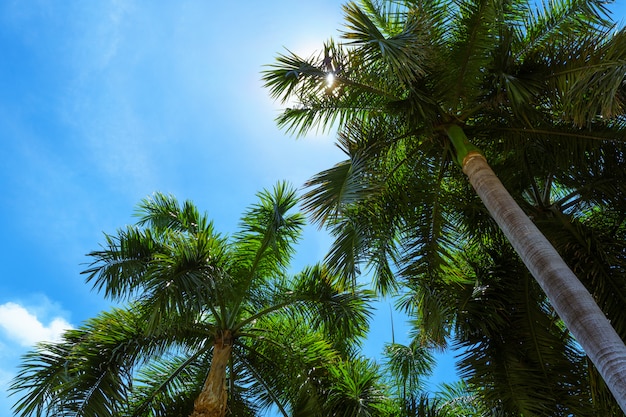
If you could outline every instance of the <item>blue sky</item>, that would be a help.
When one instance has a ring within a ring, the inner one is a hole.
[[[103,234],[133,222],[132,212],[140,200],[156,191],[175,194],[180,200],[191,199],[214,220],[220,232],[233,232],[244,208],[255,201],[255,193],[284,179],[298,186],[315,173],[343,159],[329,135],[314,135],[296,140],[277,129],[274,120],[280,110],[260,83],[261,68],[287,47],[306,56],[319,48],[325,39],[336,35],[342,21],[341,0],[255,2],[251,0],[226,3],[190,0],[171,2],[121,0],[79,1],[0,1],[0,154],[0,227],[4,235],[0,243],[0,415],[8,416],[11,402],[4,394],[20,356],[39,340],[55,340],[63,329],[78,325],[110,304],[84,283],[85,255],[103,242]],[[298,251],[298,265],[312,264],[322,258],[330,240],[310,226]],[[375,355],[391,336],[387,307],[367,351]]]
[[[0,3],[0,177],[0,227],[4,235],[0,243],[0,415],[10,415],[10,401],[4,394],[20,356],[39,340],[54,340],[64,328],[75,326],[109,305],[85,283],[79,272],[85,268],[86,252],[97,249],[105,231],[110,233],[134,221],[132,213],[137,202],[156,191],[171,193],[182,199],[191,199],[214,220],[220,232],[234,232],[240,213],[255,200],[254,193],[283,179],[299,186],[312,175],[343,159],[329,135],[314,135],[296,140],[277,129],[274,120],[280,109],[261,86],[259,71],[286,47],[303,55],[313,52],[330,36],[336,36],[342,21],[341,0],[291,0],[220,2],[201,0],[162,1],[106,0],[93,1],[5,0]],[[316,262],[323,257],[330,239],[310,226],[298,251],[299,266]],[[383,305],[366,352],[374,356],[391,337],[388,307]],[[453,369],[449,364],[438,370],[440,379],[453,379]]]

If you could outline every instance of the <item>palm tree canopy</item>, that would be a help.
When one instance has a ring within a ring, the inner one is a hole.
[[[392,246],[379,241],[376,250],[364,254],[365,230],[362,222],[345,220],[352,204],[377,198],[390,214],[376,212],[376,218],[386,221],[382,231],[406,226],[401,216],[417,216],[415,208],[422,203],[406,204],[414,196],[436,210],[432,213],[421,212],[421,224],[433,226],[419,235],[435,244],[446,222],[437,213],[451,181],[459,178],[459,173],[448,169],[451,162],[477,146],[486,154],[507,186],[508,178],[520,173],[540,181],[557,176],[572,190],[595,187],[599,181],[574,184],[568,177],[575,165],[583,172],[602,160],[603,182],[614,189],[601,188],[593,200],[606,202],[626,191],[620,166],[622,147],[626,137],[626,119],[623,115],[626,96],[626,29],[618,29],[608,18],[603,1],[554,2],[539,10],[531,1],[464,1],[452,3],[441,1],[362,1],[360,7],[351,2],[344,6],[346,17],[343,45],[329,40],[320,54],[305,60],[292,53],[282,55],[263,75],[271,94],[284,103],[296,103],[279,116],[278,124],[295,133],[303,133],[316,126],[340,126],[338,145],[350,159],[312,177],[304,202],[314,221],[333,227],[337,224],[337,244],[328,257],[331,265],[341,263],[345,273],[354,275],[363,259],[373,260],[380,290],[395,285],[384,260],[398,257]],[[451,143],[447,130],[461,126],[473,143]],[[411,257],[435,261],[432,250]],[[375,215],[361,209],[358,215],[371,220]],[[453,216],[462,208],[452,206],[446,215]]]
[[[623,245],[618,242],[624,231],[626,180],[623,167],[626,138],[626,30],[612,23],[604,1],[557,1],[539,4],[529,1],[363,1],[345,5],[346,23],[341,42],[327,41],[319,54],[304,59],[290,52],[281,56],[263,75],[271,94],[284,103],[295,103],[278,117],[279,125],[299,135],[315,127],[339,127],[338,144],[348,159],[312,177],[304,204],[314,221],[326,225],[336,238],[326,260],[335,270],[354,280],[363,264],[370,266],[379,291],[394,291],[403,285],[410,290],[402,305],[413,316],[423,343],[442,347],[451,335],[474,352],[462,362],[464,374],[483,388],[482,393],[505,401],[509,412],[536,415],[575,412],[588,405],[571,387],[585,391],[581,370],[586,368],[567,330],[558,325],[553,311],[519,264],[508,266],[508,274],[518,279],[511,283],[493,270],[505,267],[511,255],[498,229],[458,170],[449,169],[473,150],[484,154],[516,201],[546,234],[604,309],[622,338],[626,338],[622,295],[625,291]],[[526,319],[524,342],[536,349],[539,357],[522,349],[507,351],[508,360],[499,362],[519,384],[508,391],[497,375],[489,382],[483,372],[501,351],[494,336],[507,336],[499,342],[513,348],[521,336],[501,329]],[[558,355],[551,357],[551,366],[531,376],[542,355],[553,354],[547,346],[563,346]],[[557,393],[549,401],[525,395],[529,393]],[[478,247],[487,264],[478,263]]]
[[[278,183],[273,190],[258,193],[259,201],[244,213],[238,231],[231,236],[217,234],[213,224],[190,202],[179,204],[174,197],[158,193],[138,206],[139,223],[105,236],[105,246],[88,254],[94,260],[86,271],[87,281],[113,301],[122,304],[87,321],[77,329],[67,331],[59,343],[44,343],[26,355],[11,390],[21,395],[14,410],[22,416],[168,416],[189,415],[205,380],[218,345],[228,343],[232,348],[232,355],[227,367],[229,408],[249,416],[273,404],[285,416],[295,404],[315,368],[323,369],[345,358],[366,333],[370,312],[368,301],[371,296],[367,291],[343,287],[340,280],[321,265],[312,266],[295,275],[289,273],[288,268],[304,223],[302,215],[292,212],[297,200],[295,190],[285,183]]]
[[[551,2],[542,9],[536,9],[536,3],[524,0],[510,1],[380,1],[364,0],[358,5],[352,2],[344,6],[346,21],[342,45],[329,40],[319,56],[303,59],[292,53],[278,57],[278,62],[265,72],[264,80],[272,95],[285,103],[296,100],[296,106],[288,109],[278,118],[279,124],[292,131],[302,133],[315,126],[330,127],[335,120],[343,127],[348,120],[393,114],[416,129],[436,129],[447,123],[459,123],[476,128],[500,121],[495,125],[510,132],[522,130],[546,135],[542,128],[554,129],[554,123],[576,127],[622,115],[624,110],[625,90],[624,84],[626,31],[615,27],[609,19],[605,1],[589,0]],[[581,133],[587,137],[607,137],[602,134]]]

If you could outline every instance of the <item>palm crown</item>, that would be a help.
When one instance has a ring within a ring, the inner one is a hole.
[[[60,343],[45,343],[27,355],[12,390],[24,393],[15,408],[22,415],[121,416],[225,415],[227,405],[232,412],[249,414],[273,404],[284,415],[295,406],[315,375],[313,369],[342,361],[366,330],[368,321],[367,292],[343,289],[336,278],[320,265],[310,267],[292,277],[287,270],[303,225],[303,216],[290,212],[297,200],[294,190],[282,182],[272,190],[259,193],[259,202],[247,210],[241,221],[239,231],[229,238],[216,233],[213,224],[189,202],[180,205],[172,196],[157,194],[139,204],[139,223],[108,236],[103,249],[89,253],[94,261],[85,273],[95,287],[115,302],[129,301],[127,306],[114,308],[67,332]]]
[[[567,402],[567,398],[579,398],[570,387],[586,391],[578,370],[563,371],[562,365],[581,361],[568,332],[555,324],[554,312],[519,264],[514,264],[492,217],[503,227],[482,193],[488,212],[478,202],[454,164],[466,169],[482,152],[515,200],[500,207],[522,206],[521,220],[531,219],[542,229],[605,310],[623,339],[625,335],[623,309],[624,279],[623,274],[624,198],[625,188],[623,162],[626,122],[623,109],[626,97],[626,30],[614,27],[602,1],[554,1],[539,8],[531,1],[363,1],[345,5],[346,23],[342,45],[329,40],[320,54],[305,60],[292,53],[282,55],[265,73],[265,82],[274,98],[297,101],[279,116],[278,124],[300,135],[315,126],[339,126],[338,143],[349,159],[311,178],[304,205],[315,220],[328,226],[336,239],[326,260],[353,280],[364,262],[371,266],[378,289],[389,292],[404,283],[410,291],[403,305],[418,317],[416,323],[426,343],[443,344],[454,328],[459,342],[475,351],[463,364],[466,376],[476,376],[475,384],[495,392],[491,398],[507,404],[510,411],[527,414],[575,411],[587,400]],[[597,343],[607,342],[624,359],[624,345],[596,307],[595,312],[613,339],[595,337]],[[486,380],[490,364],[499,363],[507,377]],[[502,350],[504,342],[508,348],[528,344],[539,354],[538,358],[525,349]],[[523,324],[523,331],[502,332],[512,323]],[[541,277],[551,262],[530,270]],[[623,374],[612,383],[618,389],[626,384]],[[550,292],[550,280],[537,279]],[[571,295],[567,302],[574,306],[579,297]],[[598,262],[609,252],[610,263]],[[552,392],[542,398],[532,392]],[[560,359],[543,355],[558,352]],[[504,224],[509,240],[512,228]],[[531,257],[521,256],[527,266]],[[596,304],[587,293],[585,301]],[[508,282],[507,274],[519,278]],[[503,392],[505,382],[512,390]],[[585,338],[574,325],[581,341]]]

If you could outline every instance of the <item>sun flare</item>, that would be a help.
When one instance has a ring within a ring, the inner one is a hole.
[[[326,83],[327,87],[332,87],[334,83],[335,79],[334,73],[330,72],[326,75]]]

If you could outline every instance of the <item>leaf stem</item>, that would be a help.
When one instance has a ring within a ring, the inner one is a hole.
[[[466,156],[471,152],[476,152],[483,155],[483,152],[469,141],[463,130],[460,126],[456,125],[449,125],[444,128],[447,135],[452,143],[454,148],[456,152],[456,160],[459,166],[463,167],[463,162]]]

